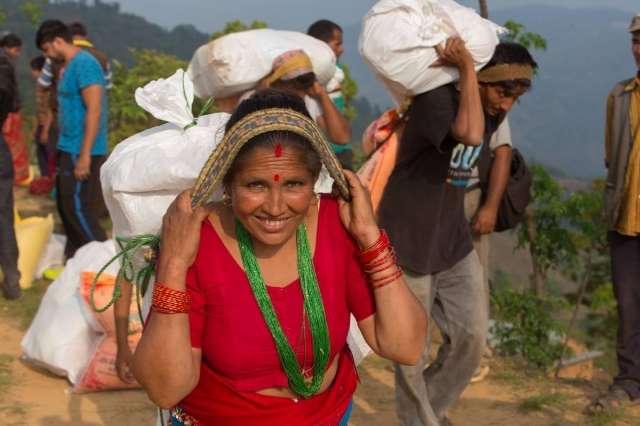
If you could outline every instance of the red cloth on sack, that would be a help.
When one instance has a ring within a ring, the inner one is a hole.
[[[22,129],[22,119],[20,111],[15,113],[9,113],[2,129],[3,136],[12,154],[15,176],[14,181],[17,185],[28,181],[30,177],[29,164],[29,153]]]
[[[278,358],[275,345],[256,302],[245,273],[228,251],[210,223],[206,222],[202,226],[200,247],[197,257],[187,276],[187,288],[193,300],[189,316],[191,331],[192,346],[203,350],[200,382],[195,389],[179,406],[189,414],[205,424],[227,425],[252,424],[309,424],[304,420],[300,423],[291,423],[291,416],[303,418],[313,415],[319,425],[326,419],[331,426],[334,413],[340,420],[354,393],[357,376],[346,341],[351,312],[359,322],[376,312],[374,297],[358,261],[358,247],[340,222],[337,200],[323,196],[320,205],[314,264],[323,300],[329,330],[331,349],[330,362],[340,353],[339,370],[332,386],[327,392],[296,404],[285,398],[259,396],[255,391],[273,387],[288,387],[288,381]],[[313,360],[312,340],[307,320],[302,332],[303,298],[298,280],[283,288],[268,287],[268,291],[282,327],[298,358],[299,364],[311,368]],[[213,391],[222,392],[221,387],[226,388],[223,399]],[[256,423],[248,422],[251,417]]]

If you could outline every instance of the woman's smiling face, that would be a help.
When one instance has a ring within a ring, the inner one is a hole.
[[[231,205],[235,216],[247,230],[253,239],[265,245],[282,245],[294,235],[298,227],[304,220],[315,197],[314,186],[316,178],[305,160],[305,153],[300,149],[287,144],[281,144],[276,142],[273,147],[256,147],[246,154],[236,168],[228,185],[227,190],[231,198]]]

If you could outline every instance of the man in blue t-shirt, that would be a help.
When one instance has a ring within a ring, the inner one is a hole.
[[[36,35],[36,44],[49,58],[64,62],[57,91],[59,109],[58,122],[60,129],[58,145],[59,154],[58,163],[58,174],[56,183],[58,208],[67,236],[65,255],[67,259],[71,258],[77,249],[90,241],[106,241],[106,235],[99,225],[98,219],[101,208],[101,196],[99,176],[99,170],[107,153],[107,105],[105,76],[102,67],[93,55],[74,45],[70,29],[62,21],[48,20],[41,25]]]

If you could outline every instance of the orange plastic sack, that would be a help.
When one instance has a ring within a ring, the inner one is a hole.
[[[30,178],[29,161],[29,153],[22,129],[22,118],[20,112],[16,113],[9,113],[2,129],[3,136],[12,154],[15,175],[14,182],[19,185],[28,182]]]
[[[95,353],[91,358],[81,378],[72,390],[77,393],[136,388],[140,387],[138,383],[128,384],[120,380],[117,374],[115,366],[117,351],[113,306],[101,314],[96,312],[92,309],[89,299],[91,286],[96,274],[92,272],[82,272],[81,279],[80,293],[86,305],[104,331],[104,337],[99,341]],[[102,274],[96,286],[94,298],[97,307],[105,306],[111,298],[115,283],[115,277],[107,274]],[[142,325],[139,320],[134,301],[131,308],[132,315],[129,322],[129,335],[128,340],[130,348],[133,352],[141,336],[142,330]]]
[[[402,136],[404,129],[404,119],[394,108],[386,112],[369,126],[363,135],[362,145],[365,153],[371,153],[367,160],[358,171],[357,174],[365,187],[369,189],[374,210],[377,212],[383,193],[389,178],[395,166],[399,142]]]

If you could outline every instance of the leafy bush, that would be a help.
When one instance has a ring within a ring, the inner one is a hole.
[[[492,312],[496,319],[491,331],[496,341],[495,348],[498,352],[508,356],[521,355],[531,366],[539,368],[548,368],[560,358],[562,350],[562,329],[558,322],[551,317],[550,312],[561,307],[566,306],[566,302],[552,298],[541,299],[529,291],[521,293],[511,290],[504,290],[493,294],[491,299],[492,307]]]

